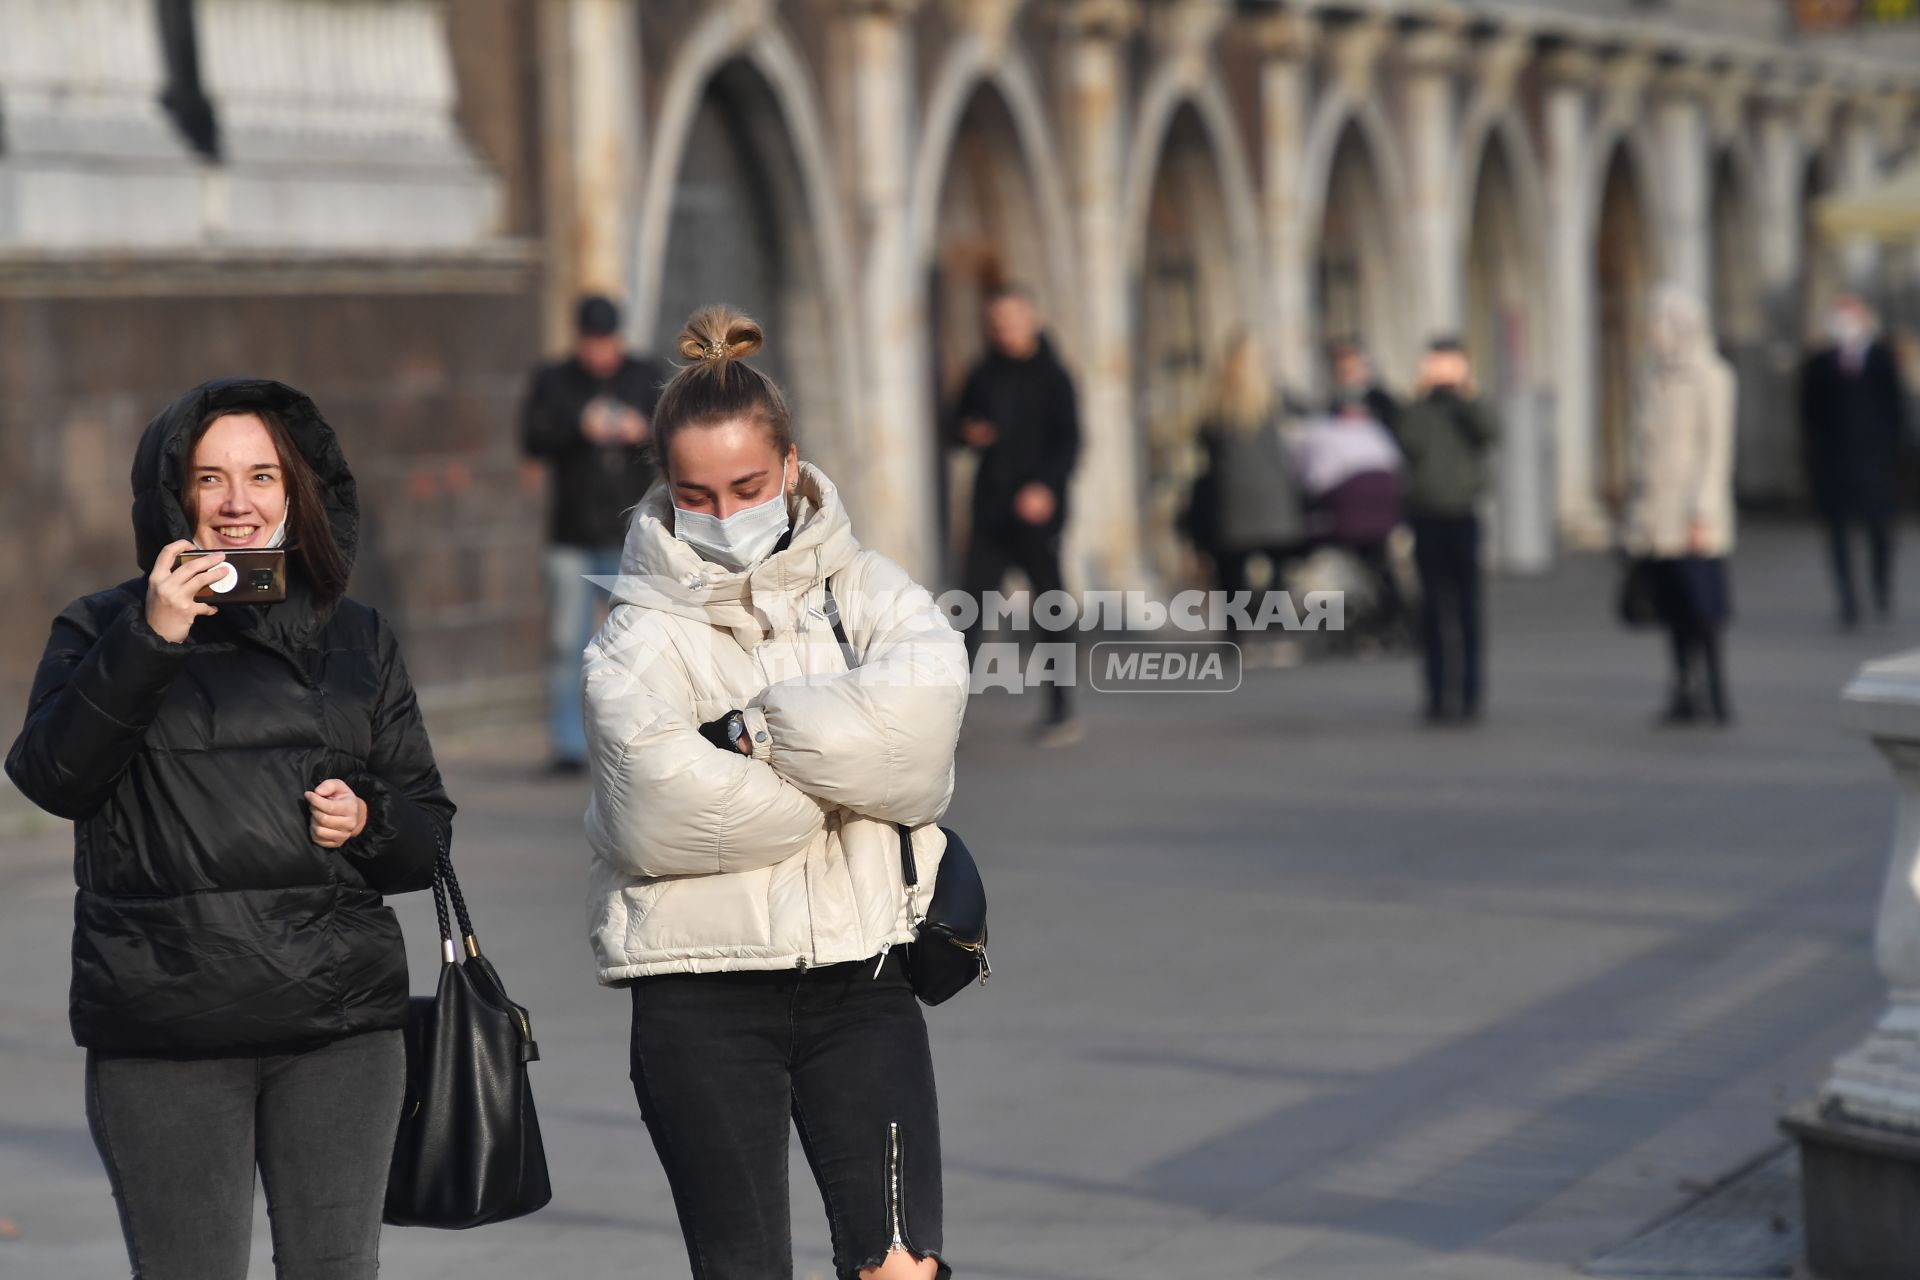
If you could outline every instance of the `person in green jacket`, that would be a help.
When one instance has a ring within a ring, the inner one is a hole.
[[[1480,525],[1477,510],[1488,484],[1488,458],[1501,432],[1493,406],[1478,398],[1467,353],[1459,339],[1448,337],[1433,340],[1423,361],[1417,398],[1401,411],[1396,431],[1405,459],[1405,507],[1415,539],[1415,559],[1422,589],[1421,615],[1427,719],[1431,724],[1478,720],[1482,703],[1483,599],[1479,559]]]

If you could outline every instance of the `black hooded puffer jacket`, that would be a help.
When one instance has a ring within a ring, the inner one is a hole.
[[[231,607],[196,621],[186,644],[168,644],[145,623],[145,578],[75,601],[56,620],[34,684],[26,722],[5,763],[20,791],[47,810],[75,821],[77,893],[70,1017],[76,1042],[92,1049],[145,1054],[210,1054],[313,1044],[405,1024],[408,987],[402,932],[381,894],[425,889],[453,817],[393,633],[376,612],[349,599],[321,603],[295,569],[285,604]],[[306,397],[275,381],[234,379],[207,383],[177,400],[145,429],[132,471],[138,564],[148,573],[165,544],[192,536],[179,496],[191,433],[212,409],[266,406],[278,412],[318,475],[333,533],[351,564],[359,530],[355,485],[333,432]],[[366,830],[337,850],[312,842],[305,791],[331,777],[343,778],[370,807]]]

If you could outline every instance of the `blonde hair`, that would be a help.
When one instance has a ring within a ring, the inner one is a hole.
[[[664,386],[651,421],[656,459],[665,472],[670,441],[680,430],[713,426],[740,418],[752,419],[765,430],[776,452],[785,456],[792,442],[791,415],[785,396],[773,380],[744,360],[763,349],[764,329],[750,317],[722,304],[700,308],[689,317],[677,340],[677,351],[687,361]]]
[[[1251,334],[1241,332],[1230,341],[1220,361],[1210,408],[1210,418],[1228,429],[1245,431],[1256,429],[1269,420],[1275,399],[1274,387],[1267,375],[1260,346]]]

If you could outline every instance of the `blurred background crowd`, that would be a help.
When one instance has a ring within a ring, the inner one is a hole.
[[[547,509],[546,489],[563,470],[529,427],[530,369],[569,352],[639,381],[695,304],[726,300],[768,324],[763,367],[793,393],[800,449],[848,490],[866,539],[940,586],[963,580],[976,450],[956,449],[955,399],[984,352],[983,303],[1019,283],[1077,397],[1079,440],[1059,566],[1070,588],[1174,588],[1248,573],[1204,509],[1223,404],[1282,404],[1297,436],[1321,413],[1384,421],[1427,392],[1432,340],[1450,338],[1499,434],[1469,505],[1484,534],[1469,555],[1497,571],[1542,572],[1565,550],[1613,544],[1630,502],[1657,287],[1690,297],[1737,390],[1730,481],[1744,507],[1823,507],[1805,435],[1809,358],[1830,347],[1904,402],[1915,388],[1920,252],[1905,235],[1920,152],[1920,28],[1883,4],[1706,0],[457,0],[0,0],[0,592],[0,704],[21,705],[46,618],[75,595],[132,574],[125,469],[140,427],[180,390],[221,373],[278,377],[311,394],[341,428],[367,516],[354,591],[395,618],[432,715],[539,716],[551,678],[543,555],[558,546],[590,568],[612,534]],[[1331,454],[1289,453],[1295,472],[1351,479],[1356,451],[1342,436]],[[596,418],[597,447],[633,448],[638,431],[617,404]],[[1371,526],[1347,541],[1376,576],[1386,540]]]

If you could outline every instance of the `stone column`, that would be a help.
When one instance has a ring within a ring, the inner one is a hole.
[[[1755,222],[1756,266],[1768,296],[1794,290],[1802,267],[1802,195],[1806,154],[1794,108],[1782,92],[1763,94],[1755,128],[1757,199]]]
[[[1878,124],[1867,102],[1856,102],[1845,112],[1838,142],[1836,189],[1844,193],[1872,188],[1881,178],[1881,156]],[[1883,253],[1880,244],[1869,237],[1853,237],[1840,245],[1840,259],[1846,287],[1878,303],[1882,292],[1880,274]]]
[[[1741,417],[1763,436],[1756,447],[1748,447],[1750,487],[1756,492],[1787,496],[1800,492],[1801,468],[1795,392],[1804,336],[1803,262],[1803,192],[1806,152],[1794,104],[1784,89],[1771,86],[1760,97],[1755,130],[1754,250],[1764,313],[1765,371],[1773,395],[1768,403],[1748,407]]]
[[[1809,1265],[1817,1274],[1837,1280],[1920,1274],[1920,1239],[1911,1228],[1911,1199],[1920,1184],[1920,650],[1862,666],[1844,694],[1852,725],[1878,748],[1893,770],[1896,798],[1892,846],[1875,932],[1875,959],[1890,988],[1890,1006],[1863,1044],[1840,1058],[1816,1100],[1790,1111],[1783,1122],[1801,1145]]]
[[[1069,532],[1069,573],[1080,570],[1089,589],[1126,589],[1142,585],[1143,573],[1137,513],[1140,490],[1136,459],[1136,427],[1132,391],[1132,303],[1120,209],[1124,174],[1127,41],[1137,22],[1136,7],[1127,0],[1076,0],[1067,8],[1065,66],[1073,215],[1080,256],[1084,363],[1078,372],[1083,441]]]
[[[1312,293],[1312,232],[1305,217],[1304,147],[1310,109],[1308,85],[1317,26],[1300,13],[1284,12],[1261,21],[1257,34],[1261,56],[1259,79],[1263,153],[1262,219],[1268,259],[1266,325],[1273,371],[1283,387],[1305,396],[1316,382]]]
[[[1454,83],[1464,49],[1461,37],[1449,28],[1431,28],[1408,35],[1400,46],[1402,130],[1406,143],[1407,191],[1406,244],[1411,253],[1410,276],[1417,283],[1413,304],[1419,327],[1411,336],[1417,346],[1436,334],[1458,332],[1464,318],[1464,263],[1453,201],[1457,127]]]
[[[1657,224],[1665,280],[1687,290],[1705,307],[1711,307],[1712,272],[1707,117],[1708,75],[1700,68],[1674,65],[1661,74],[1655,83],[1653,116],[1658,147]]]
[[[913,119],[911,22],[919,0],[849,0],[854,146],[853,180],[858,241],[864,248],[859,284],[865,341],[860,351],[859,468],[848,487],[852,496],[866,495],[864,539],[902,563],[920,581],[933,581],[939,572],[933,493],[935,479],[934,436],[926,415],[931,398],[925,386],[924,316],[920,265],[914,259],[908,216]],[[879,501],[881,494],[912,495],[904,500]]]
[[[582,291],[623,292],[630,275],[629,253],[639,161],[638,140],[641,133],[639,68],[640,50],[637,5],[631,0],[569,0],[571,124],[575,199],[576,282]]]
[[[1552,317],[1554,381],[1558,390],[1556,421],[1558,436],[1555,458],[1556,505],[1564,535],[1578,544],[1593,545],[1607,536],[1607,521],[1596,498],[1595,453],[1597,406],[1593,196],[1588,186],[1590,102],[1595,66],[1590,54],[1568,47],[1551,53],[1543,64],[1547,75],[1544,102],[1548,224],[1548,291]]]
[[[541,61],[554,72],[541,77],[541,153],[547,269],[544,276],[543,325],[548,345],[556,350],[571,341],[574,302],[584,292],[603,292],[633,302],[632,233],[641,162],[639,142],[643,132],[638,11],[635,0],[568,0],[539,7]],[[655,319],[629,304],[626,318],[629,335],[640,341],[650,340]]]
[[[1490,514],[1488,548],[1505,568],[1522,573],[1542,573],[1551,566],[1556,548],[1552,431],[1552,320],[1541,274],[1545,264],[1533,257],[1544,249],[1545,227],[1534,228],[1542,243],[1513,245],[1507,250],[1523,261],[1525,326],[1517,336],[1507,333],[1504,322],[1493,327],[1498,342],[1518,337],[1518,358],[1503,367],[1487,364],[1479,371],[1483,394],[1497,396],[1504,430],[1496,457],[1497,476],[1496,502]],[[1526,31],[1502,31],[1481,36],[1472,52],[1473,106],[1467,110],[1495,121],[1514,106],[1520,74],[1534,57],[1534,41]],[[1473,167],[1485,162],[1485,155],[1459,151],[1463,167],[1449,176],[1456,214],[1465,221],[1454,226],[1452,243],[1464,271],[1471,259],[1480,173]],[[1470,324],[1471,287],[1464,289],[1460,310],[1464,323]]]

